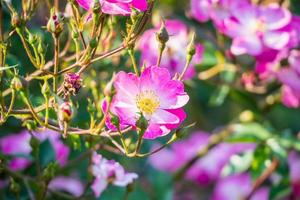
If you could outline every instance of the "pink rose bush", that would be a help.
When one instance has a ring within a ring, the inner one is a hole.
[[[186,49],[189,43],[189,36],[190,32],[185,24],[179,20],[165,20],[165,27],[167,30],[170,37],[169,41],[166,44],[166,49],[164,50],[161,62],[161,66],[166,67],[170,72],[173,77],[176,73],[181,74],[185,65],[186,59]],[[160,25],[148,30],[142,35],[138,44],[138,48],[141,52],[141,56],[140,65],[145,64],[146,67],[156,65],[159,55],[159,44],[156,39],[156,35],[155,33],[159,31]],[[195,65],[200,64],[202,60],[202,55],[204,50],[203,46],[198,42],[195,47],[196,51],[194,56],[186,73],[185,74],[184,79],[190,79],[194,77],[196,73],[195,69]]]
[[[165,135],[171,132],[171,130],[176,129],[182,123],[186,116],[186,115],[182,107],[189,101],[189,97],[184,90],[184,86],[182,82],[176,80],[172,80],[169,72],[166,68],[154,66],[152,66],[145,69],[142,73],[140,77],[132,73],[119,72],[116,76],[114,83],[116,93],[113,98],[110,107],[111,113],[119,118],[120,124],[127,126],[136,127],[137,122],[142,115],[148,122],[148,126],[143,137],[146,139],[154,139]],[[111,127],[108,121],[107,126]]]
[[[134,180],[138,178],[138,175],[134,173],[130,173],[126,172],[122,166],[117,162],[113,160],[108,160],[102,157],[102,155],[98,154],[95,152],[93,153],[92,162],[92,173],[95,178],[91,187],[96,197],[99,197],[101,194],[107,187],[110,184],[121,187],[125,187],[130,184],[133,183]]]
[[[138,10],[141,11],[145,11],[147,8],[147,1],[145,0],[98,0],[100,1],[101,9],[102,12],[107,14],[116,15],[130,15],[132,11],[133,8]],[[89,10],[93,7],[94,1],[95,0],[77,0],[78,4],[83,8],[87,10]]]
[[[42,3],[37,0],[22,0],[20,4],[8,0],[0,2],[0,118],[0,199],[117,199],[232,200],[300,200],[300,34],[300,4],[295,0],[193,0],[187,1],[165,0],[55,0]],[[13,130],[22,130],[18,134]]]

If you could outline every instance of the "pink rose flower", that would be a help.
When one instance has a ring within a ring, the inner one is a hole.
[[[134,8],[140,11],[145,11],[147,8],[147,1],[145,0],[99,0],[100,2],[102,12],[107,14],[116,15],[130,15],[132,10],[132,8]],[[94,0],[77,0],[78,4],[85,9],[88,10],[92,8]]]
[[[180,74],[183,70],[186,60],[186,50],[189,43],[189,31],[186,25],[182,22],[178,20],[166,20],[165,26],[170,36],[169,40],[166,44],[166,48],[163,53],[161,62],[161,66],[168,68],[172,77],[176,73]],[[142,35],[138,45],[138,47],[142,54],[141,55],[140,65],[145,64],[147,68],[149,66],[156,65],[159,54],[159,44],[156,38],[156,34],[161,26],[159,25],[154,28],[149,30],[148,30]],[[204,49],[202,45],[198,43],[196,46],[196,52],[186,73],[184,79],[192,79],[195,75],[195,65],[201,63],[203,53]]]
[[[130,173],[126,172],[122,166],[117,162],[113,160],[108,160],[102,157],[101,155],[94,152],[92,159],[92,173],[95,178],[93,183],[91,187],[96,197],[99,197],[103,191],[107,188],[108,184],[110,184],[121,187],[125,187],[139,177],[138,176],[138,175],[134,173]]]
[[[236,55],[240,55],[246,53],[255,56],[262,54],[266,49],[280,50],[288,46],[292,37],[289,29],[284,29],[289,26],[292,20],[292,15],[287,9],[283,8],[276,4],[270,4],[267,6],[261,6],[249,5],[245,4],[233,13],[231,19],[226,19],[224,23],[225,29],[225,34],[232,38],[233,42],[231,48],[232,53]]]
[[[197,161],[187,172],[185,176],[188,179],[196,182],[202,185],[208,184],[218,179],[223,168],[228,162],[231,156],[248,150],[252,150],[256,146],[252,144],[226,144],[224,143],[219,145],[213,149],[205,156]],[[190,138],[176,142],[172,145],[170,149],[164,149],[150,157],[150,163],[156,168],[160,170],[170,172],[174,172],[181,168],[184,164],[194,157],[207,143],[209,139],[209,134],[204,132],[197,132],[192,134]]]
[[[122,125],[135,127],[137,120],[141,117],[141,112],[148,122],[148,127],[144,134],[144,139],[154,139],[166,135],[173,129],[177,128],[182,123],[186,116],[182,107],[189,101],[189,97],[184,90],[184,86],[182,82],[176,80],[172,80],[170,74],[166,68],[153,66],[145,69],[139,77],[132,73],[119,72],[116,76],[114,83],[116,93],[112,100],[110,107],[110,111],[119,118]]]
[[[213,200],[238,200],[243,199],[247,197],[251,191],[253,186],[250,175],[248,174],[239,174],[237,175],[229,176],[221,179],[217,182],[212,199]],[[251,200],[268,200],[269,198],[269,189],[265,187],[264,187],[257,190],[250,199]]]

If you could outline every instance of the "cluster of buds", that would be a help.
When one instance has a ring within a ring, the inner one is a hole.
[[[60,13],[55,13],[54,10],[51,10],[51,15],[49,20],[48,21],[47,26],[47,30],[52,33],[56,35],[57,36],[63,31],[64,21],[64,15]]]
[[[63,88],[64,96],[66,97],[70,95],[71,94],[75,96],[78,93],[82,86],[82,81],[81,76],[75,73],[67,73],[64,78]]]

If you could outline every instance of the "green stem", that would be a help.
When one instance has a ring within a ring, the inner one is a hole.
[[[138,68],[134,54],[134,51],[132,49],[128,49],[128,52],[130,56],[134,70],[136,75],[139,76],[139,72]]]
[[[128,152],[128,148],[125,142],[125,139],[123,134],[120,129],[120,127],[118,127],[118,131],[120,135],[121,142],[127,156]]]
[[[29,46],[27,43],[26,39],[24,37],[24,33],[23,28],[19,28],[21,27],[17,28],[16,27],[16,32],[17,32],[20,38],[26,52],[31,62],[36,69],[40,69],[39,65],[37,64],[35,59],[34,56],[33,56]]]
[[[57,93],[58,85],[57,80],[58,82],[58,76],[57,78],[58,73],[59,63],[59,37],[57,35],[53,35],[54,43],[54,48],[55,46],[54,53],[54,69],[53,86],[53,90],[55,94]]]
[[[16,90],[14,89],[12,89],[12,93],[11,100],[9,107],[5,116],[6,119],[10,114],[12,110],[15,103],[16,95]]]
[[[46,105],[45,112],[45,125],[47,126],[48,125],[49,117],[49,98],[47,97],[45,97],[45,107]]]
[[[161,47],[159,49],[159,54],[156,65],[157,66],[159,67],[161,63],[162,55],[165,48],[165,44],[161,44]]]
[[[192,57],[191,57],[187,59],[186,62],[185,66],[183,70],[178,79],[180,81],[183,79],[186,72],[187,71],[192,59]]]

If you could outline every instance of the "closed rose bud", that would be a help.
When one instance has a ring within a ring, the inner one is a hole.
[[[47,26],[47,30],[52,33],[58,36],[63,30],[64,22],[64,18],[63,14],[59,13],[55,13],[51,11],[52,14],[51,15],[49,20],[48,21]]]
[[[22,81],[20,77],[16,76],[12,79],[11,84],[11,88],[16,90],[18,91],[24,88],[24,83],[23,85],[24,81]]]
[[[13,27],[20,27],[21,25],[21,20],[18,14],[17,13],[13,13],[13,15],[11,19],[11,23]]]
[[[51,91],[50,87],[48,83],[48,81],[45,81],[43,85],[41,91],[42,93],[45,97],[49,97],[51,93]]]
[[[163,22],[159,30],[156,34],[157,41],[161,44],[165,44],[167,43],[169,39],[169,35],[167,30],[165,26],[165,23]]]
[[[196,52],[195,41],[195,33],[193,33],[192,38],[187,48],[187,54],[191,56],[194,56]]]
[[[149,124],[147,119],[141,114],[141,115],[137,121],[136,122],[136,127],[140,129],[140,133],[144,134],[144,133],[148,127]]]
[[[66,102],[62,103],[59,107],[58,113],[58,117],[61,122],[69,122],[72,118],[72,107],[70,102]]]

